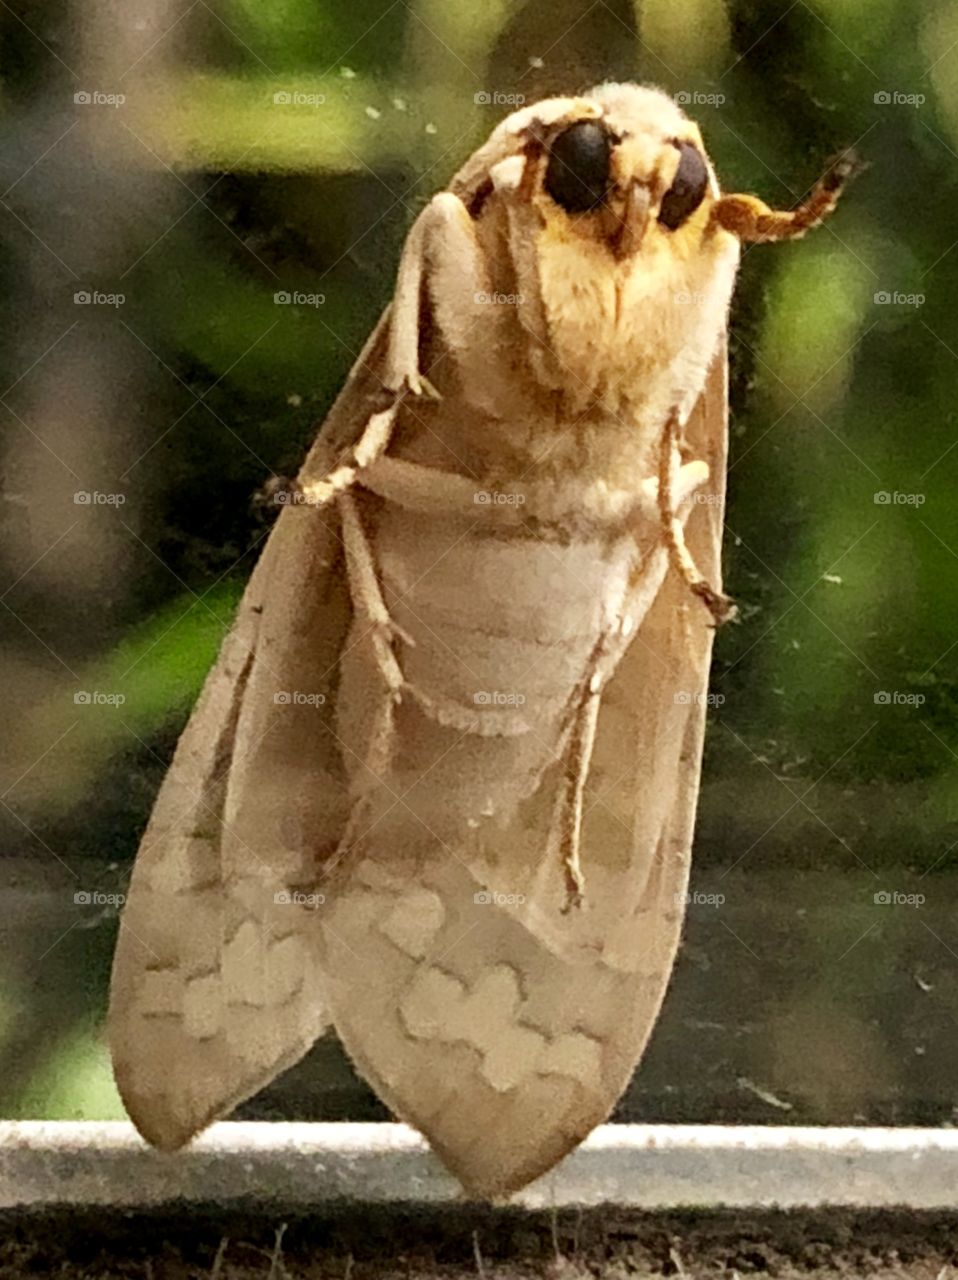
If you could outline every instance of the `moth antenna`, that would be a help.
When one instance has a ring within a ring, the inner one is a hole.
[[[804,200],[792,211],[773,210],[757,197],[745,194],[731,194],[720,198],[713,208],[709,227],[721,226],[744,242],[771,242],[798,238],[820,223],[833,212],[849,179],[864,167],[854,151],[848,150],[837,157]]]

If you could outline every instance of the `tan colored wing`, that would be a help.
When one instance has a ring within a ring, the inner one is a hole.
[[[480,741],[446,728],[445,747],[408,791],[396,788],[362,830],[321,915],[327,997],[337,1031],[357,1065],[388,1105],[421,1130],[468,1189],[480,1195],[507,1194],[546,1170],[607,1116],[629,1080],[655,1022],[675,956],[683,917],[704,730],[705,697],[713,632],[707,612],[670,573],[604,692],[587,792],[582,848],[587,903],[582,911],[562,914],[565,892],[560,864],[545,857],[557,767],[506,828],[450,840],[445,834],[441,779],[460,780],[479,761]],[[709,462],[711,502],[695,504],[687,529],[688,544],[702,571],[718,584],[726,457],[726,357],[724,340],[687,431],[691,456]],[[397,719],[398,754],[417,759],[425,728],[405,701]],[[523,599],[522,583],[506,578],[510,600]],[[496,749],[508,754],[511,739],[499,738]],[[430,793],[428,806],[416,802],[418,790]]]
[[[179,745],[143,839],[130,884],[113,967],[109,1029],[116,1079],[129,1113],[145,1137],[163,1147],[177,1147],[301,1057],[328,1023],[315,951],[317,861],[337,846],[345,811],[340,756],[331,726],[338,655],[350,621],[337,524],[333,512],[291,505],[282,512],[247,588],[237,618]],[[304,466],[302,480],[322,477],[382,403],[379,377],[386,318],[372,334]]]

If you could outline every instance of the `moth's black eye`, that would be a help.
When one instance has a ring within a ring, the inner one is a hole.
[[[552,144],[544,185],[546,191],[554,201],[569,213],[583,213],[601,202],[609,186],[612,141],[606,129],[597,121],[583,121],[566,128]]]
[[[683,142],[679,144],[680,160],[673,184],[662,199],[658,221],[670,230],[675,230],[698,208],[704,197],[708,183],[708,173],[704,159],[694,145]]]

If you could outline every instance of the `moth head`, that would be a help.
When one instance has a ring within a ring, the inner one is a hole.
[[[709,229],[712,209],[720,193],[697,126],[664,94],[630,85],[605,85],[573,103],[564,117],[546,122],[536,118],[528,126],[518,192],[535,205],[543,224],[572,239],[586,239],[605,246],[613,259],[621,261],[658,249],[686,256]]]
[[[532,333],[530,361],[539,382],[575,405],[599,400],[613,411],[642,412],[661,422],[676,403],[698,393],[725,323],[742,242],[791,238],[802,234],[833,209],[851,164],[843,157],[796,210],[776,212],[752,195],[722,194],[697,125],[663,92],[630,84],[605,84],[580,97],[546,99],[508,116],[458,173],[451,187],[479,226],[479,237],[519,297],[537,300],[517,312],[520,326]]]
[[[663,251],[683,257],[728,238],[753,243],[797,238],[831,214],[849,177],[862,166],[850,151],[837,157],[808,197],[794,210],[777,212],[752,195],[721,193],[698,128],[669,97],[659,91],[630,84],[605,84],[578,98],[552,98],[509,116],[458,175],[453,185],[476,212],[493,192],[533,205],[543,225],[569,238],[604,244],[615,261]]]

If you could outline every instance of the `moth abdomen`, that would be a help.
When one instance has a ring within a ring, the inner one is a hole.
[[[506,813],[529,794],[560,750],[567,710],[601,636],[618,627],[637,553],[633,538],[577,540],[564,546],[518,534],[492,537],[470,516],[428,517],[390,502],[366,505],[367,535],[387,612],[410,642],[397,644],[395,654],[404,682],[393,718],[394,745],[386,788],[412,788],[427,821],[440,821],[433,809],[449,812],[462,835],[469,819],[482,820],[487,796],[494,793],[499,813]],[[358,618],[351,638],[356,649],[343,669],[338,732],[359,756],[376,675],[369,668],[376,661]],[[444,839],[453,834],[443,821]]]

